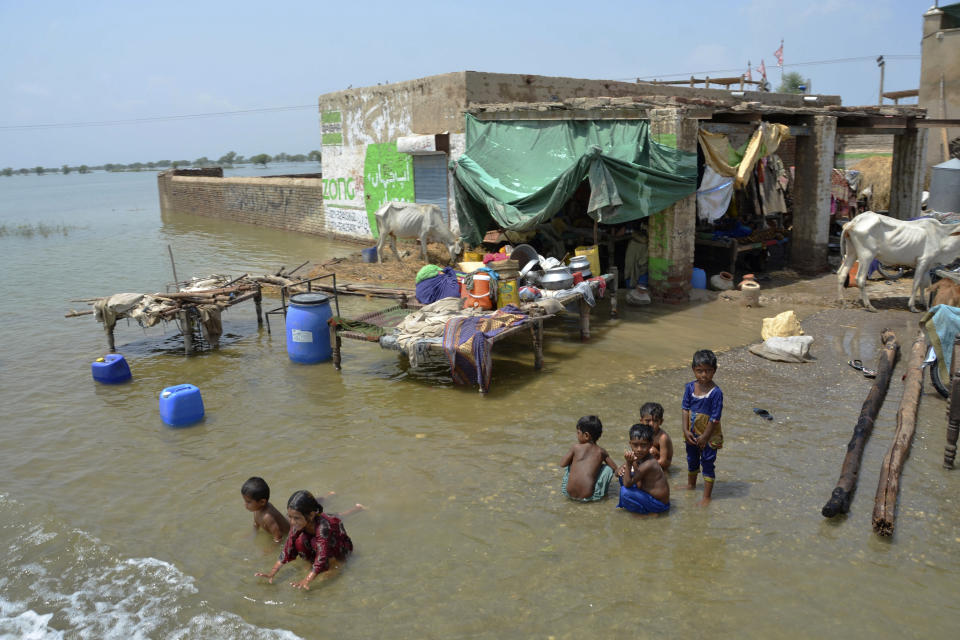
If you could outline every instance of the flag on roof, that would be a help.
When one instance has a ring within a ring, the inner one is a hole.
[[[783,67],[783,40],[781,40],[780,47],[773,53],[776,57],[778,62],[778,66]]]
[[[766,70],[764,62],[762,58],[760,66],[758,69],[758,71],[761,75],[762,80],[766,80]]]

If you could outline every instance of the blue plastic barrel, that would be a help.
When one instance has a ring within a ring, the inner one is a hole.
[[[361,250],[362,258],[362,262],[367,263],[372,263],[377,262],[377,246],[366,248]]]
[[[163,389],[159,397],[159,409],[162,420],[167,425],[176,427],[189,425],[198,421],[204,417],[204,408],[200,390],[193,384],[181,384]]]
[[[699,268],[693,268],[693,271],[691,281],[691,286],[696,289],[707,289],[707,279],[705,271]]]
[[[130,380],[132,376],[129,366],[124,357],[119,354],[109,354],[91,363],[92,376],[96,381],[106,384],[117,384]]]
[[[286,317],[287,348],[289,357],[294,362],[309,364],[330,360],[332,355],[328,322],[332,315],[328,295],[310,292],[292,295]]]

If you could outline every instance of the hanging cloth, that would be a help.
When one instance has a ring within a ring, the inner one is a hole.
[[[748,181],[759,159],[775,152],[781,143],[789,134],[789,127],[781,124],[762,122],[745,145],[739,149],[733,149],[726,135],[713,133],[701,129],[698,133],[698,139],[703,150],[706,163],[721,175],[735,177],[734,187],[740,191]]]

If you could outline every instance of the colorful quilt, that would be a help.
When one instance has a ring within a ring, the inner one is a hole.
[[[482,390],[488,390],[492,371],[491,342],[493,338],[507,329],[523,323],[529,317],[511,304],[491,314],[471,317],[453,317],[445,325],[442,344],[451,366],[451,374],[456,384],[479,384]]]

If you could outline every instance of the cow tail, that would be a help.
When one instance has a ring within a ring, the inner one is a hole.
[[[846,225],[845,224],[841,231],[840,240],[840,261],[841,267],[845,261],[846,253],[846,242],[845,242],[847,235]]]

